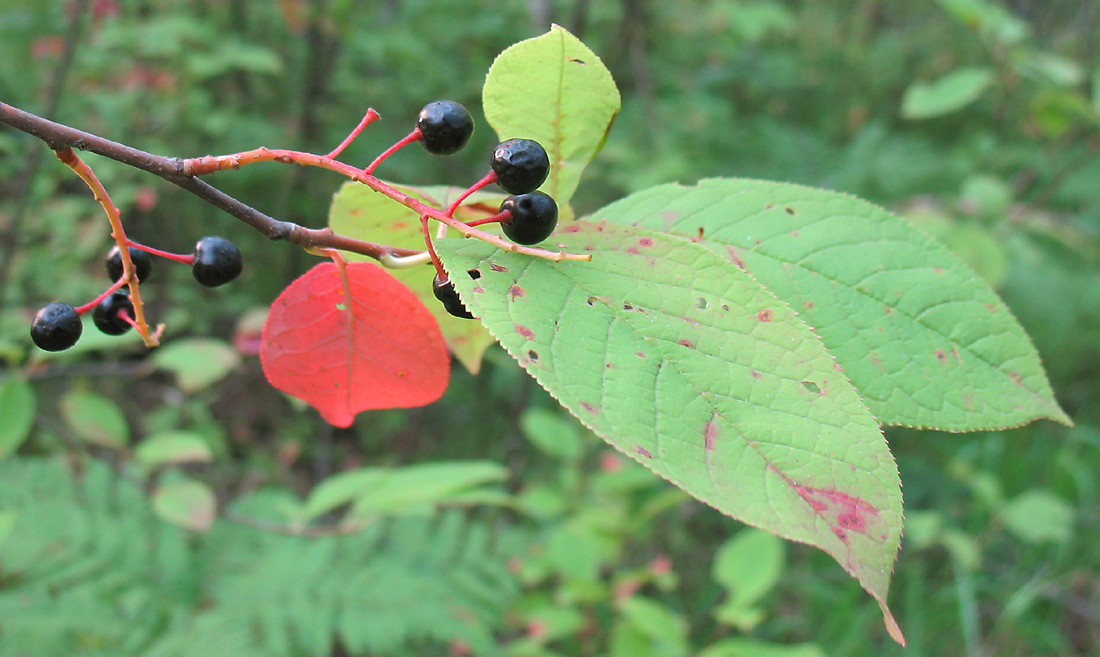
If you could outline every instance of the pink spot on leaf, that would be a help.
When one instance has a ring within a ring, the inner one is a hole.
[[[525,296],[525,292],[521,286],[517,285],[512,285],[509,290],[508,294],[511,296],[513,301],[517,298]]]
[[[685,339],[682,339],[677,342],[677,344],[689,348],[694,348],[694,346],[690,341]]]
[[[647,459],[650,458],[654,458],[651,452],[645,448],[641,446],[635,446],[635,452]]]
[[[528,340],[535,340],[535,334],[528,328],[524,326],[516,324],[515,327],[517,333],[523,337]]]
[[[581,405],[583,409],[592,414],[597,414],[597,409],[592,405],[585,402],[581,402],[580,406]]]
[[[641,247],[649,247],[653,245],[653,240],[649,238],[641,238],[637,244]]]
[[[506,272],[509,270],[504,266],[496,264],[490,264],[491,269],[496,272]]]
[[[757,316],[760,321],[764,322],[768,322],[772,321],[773,317],[773,311],[770,309],[764,309],[759,312]]]
[[[715,442],[719,434],[715,420],[713,418],[704,426],[705,447],[707,451],[713,451],[715,446]]]

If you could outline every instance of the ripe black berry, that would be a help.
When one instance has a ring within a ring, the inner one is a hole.
[[[33,341],[40,349],[53,352],[65,350],[73,346],[81,336],[83,326],[80,319],[73,306],[63,303],[55,302],[47,305],[38,311],[32,323],[30,334]]]
[[[443,304],[445,309],[453,316],[465,319],[474,319],[474,317],[468,310],[461,301],[453,284],[450,280],[445,281],[441,281],[438,274],[437,274],[433,281],[433,293]]]
[[[428,152],[438,155],[451,155],[459,151],[468,141],[474,129],[473,119],[464,106],[454,101],[440,100],[427,104],[420,112],[416,124],[421,134],[424,147]]]
[[[541,192],[535,191],[529,193],[510,196],[501,204],[500,211],[509,211],[510,215],[509,219],[501,222],[504,234],[515,243],[525,245],[537,244],[552,234],[557,224],[558,208],[553,198]]]
[[[144,282],[151,273],[152,265],[152,257],[148,252],[132,247],[128,247],[130,257],[135,267],[139,282]],[[108,275],[111,281],[116,281],[122,276],[123,267],[120,250],[116,243],[107,254],[105,262]]]
[[[199,283],[207,287],[216,287],[226,284],[239,276],[243,269],[243,262],[240,250],[231,242],[224,238],[216,236],[207,236],[198,241],[194,250],[193,276]]]
[[[497,145],[490,159],[490,166],[496,174],[498,185],[510,194],[522,194],[536,190],[546,179],[549,172],[550,164],[546,151],[538,142],[528,139],[509,139]]]
[[[100,331],[108,335],[122,335],[132,328],[131,324],[119,316],[120,311],[125,313],[132,319],[135,312],[130,297],[123,289],[119,289],[99,303],[93,310],[93,322]]]

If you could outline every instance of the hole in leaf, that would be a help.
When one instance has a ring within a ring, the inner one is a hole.
[[[803,381],[802,384],[806,389],[812,393],[821,395],[821,391],[820,387],[811,381]]]
[[[709,304],[705,298],[699,298],[698,302],[696,306],[699,309],[707,309],[709,306]]]
[[[476,280],[481,277],[481,272],[477,269],[471,269],[467,271],[467,272],[471,279]]]

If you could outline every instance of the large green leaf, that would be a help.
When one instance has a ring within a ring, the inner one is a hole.
[[[592,262],[565,261],[558,263],[502,251],[477,240],[441,240],[437,248],[464,302],[523,367],[583,423],[614,446],[699,499],[744,522],[827,551],[881,603],[892,631],[897,631],[885,603],[891,569],[900,542],[902,507],[899,475],[878,425],[816,335],[785,305],[730,261],[687,239],[639,228],[584,222],[573,223],[551,240],[570,252],[592,252]]]
[[[698,239],[702,230],[703,245],[739,266],[792,307],[816,330],[881,423],[960,431],[1013,427],[1041,418],[1070,422],[1055,400],[1037,354],[1026,334],[996,293],[944,247],[910,225],[878,207],[846,195],[787,184],[748,180],[714,179],[689,188],[673,183],[642,191],[596,212],[592,220],[648,227]]]
[[[545,147],[550,157],[552,171],[541,189],[556,199],[560,206],[566,206],[577,187],[584,168],[602,147],[609,129],[621,106],[620,95],[610,74],[598,57],[579,40],[565,29],[555,25],[545,34],[513,45],[498,56],[491,67],[483,89],[483,109],[488,121],[502,140],[517,137],[534,139]]]
[[[359,239],[386,244],[396,248],[425,249],[418,213],[359,183],[350,182],[344,184],[335,196],[330,208],[329,227],[335,232]],[[400,269],[390,269],[390,273],[413,291],[435,317],[452,353],[471,373],[478,373],[484,352],[494,341],[487,331],[477,323],[455,317],[448,313],[432,294],[432,280],[436,272],[430,265]],[[465,221],[495,214],[505,195],[479,191],[471,196],[456,212],[456,217]],[[394,187],[436,207],[446,207],[463,189],[445,187]],[[365,256],[344,254],[348,260],[367,260]],[[434,221],[430,227],[434,234],[436,226]]]
[[[0,381],[0,432],[0,460],[15,452],[30,434],[35,419],[37,406],[34,390],[25,380],[14,377],[8,377]]]

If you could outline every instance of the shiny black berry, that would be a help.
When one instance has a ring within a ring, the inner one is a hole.
[[[453,284],[450,280],[445,281],[441,281],[437,273],[433,281],[433,293],[443,304],[445,309],[453,316],[465,319],[474,319],[474,317],[468,310],[461,301]]]
[[[132,319],[134,314],[134,309],[130,298],[126,291],[119,289],[100,302],[93,310],[93,323],[102,332],[108,335],[122,335],[132,328],[131,324],[119,316],[120,311],[124,313]]]
[[[201,239],[196,245],[194,253],[194,261],[192,266],[194,278],[201,284],[207,287],[216,287],[226,284],[239,276],[243,269],[243,262],[240,250],[231,242],[224,238],[216,236],[209,236]]]
[[[38,311],[32,323],[30,334],[33,341],[40,349],[53,352],[65,350],[73,346],[81,336],[83,326],[80,319],[73,306],[63,303],[55,302],[49,304]]]
[[[536,190],[547,178],[550,166],[549,158],[545,150],[538,142],[528,139],[510,139],[496,145],[490,160],[491,169],[496,173],[498,185],[510,194],[522,194]]]
[[[452,155],[462,149],[468,141],[474,129],[473,118],[463,105],[449,100],[439,100],[428,104],[422,109],[415,124],[421,133],[423,146],[428,152],[438,155]]]
[[[535,191],[529,193],[510,196],[500,205],[500,211],[509,211],[510,217],[501,223],[504,234],[516,244],[531,245],[541,242],[552,234],[557,224],[558,208],[553,198],[541,192]]]
[[[135,267],[139,282],[143,282],[151,275],[152,265],[152,257],[148,252],[132,247],[128,247],[130,257]],[[123,266],[119,247],[115,244],[107,254],[105,262],[108,275],[111,281],[116,281],[123,275]]]

